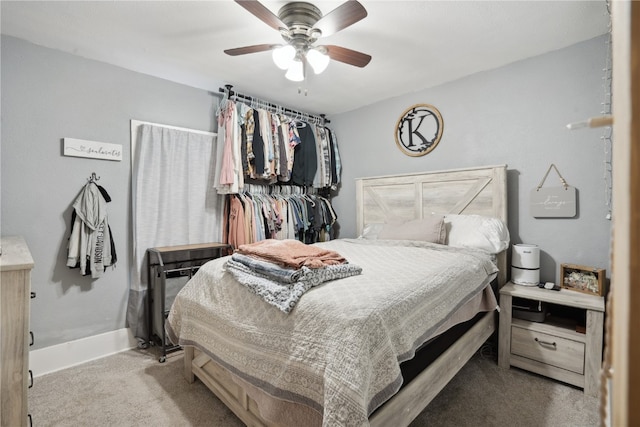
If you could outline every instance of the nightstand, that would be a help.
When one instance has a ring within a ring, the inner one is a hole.
[[[498,361],[499,366],[507,369],[511,366],[523,369],[583,388],[586,395],[597,396],[599,392],[599,376],[602,360],[605,304],[603,297],[565,289],[557,291],[518,285],[509,282],[500,291],[500,311]],[[549,309],[544,322],[536,322],[513,317],[513,304],[514,298],[527,301],[541,301]]]

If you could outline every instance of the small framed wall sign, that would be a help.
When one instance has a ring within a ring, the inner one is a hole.
[[[122,160],[122,144],[116,144],[69,138],[63,138],[64,149],[63,152],[65,156],[81,157],[88,158],[118,161]]]
[[[398,147],[404,154],[414,157],[423,156],[429,153],[437,146],[441,139],[443,132],[443,120],[441,114],[434,106],[427,104],[416,104],[404,111],[396,123],[395,134],[395,140]]]

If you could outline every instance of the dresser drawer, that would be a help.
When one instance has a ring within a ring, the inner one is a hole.
[[[584,364],[585,346],[583,342],[576,341],[513,325],[511,331],[511,353],[553,366],[580,374],[584,374]]]

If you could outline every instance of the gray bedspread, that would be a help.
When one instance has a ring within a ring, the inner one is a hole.
[[[434,334],[459,308],[485,288],[497,270],[491,256],[483,252],[421,242],[343,239],[317,244],[341,254],[351,263],[362,267],[362,274],[329,282],[308,290],[289,314],[281,312],[241,285],[223,267],[229,257],[217,259],[204,265],[178,295],[173,305],[166,326],[171,340],[182,345],[194,345],[237,376],[275,397],[307,405],[322,414],[324,426],[353,426],[368,425],[368,416],[399,389],[402,382],[399,363],[413,357],[415,350]]]

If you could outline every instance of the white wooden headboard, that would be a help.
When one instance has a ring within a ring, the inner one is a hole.
[[[507,194],[506,165],[497,165],[471,168],[364,178],[356,178],[356,193],[357,235],[361,235],[365,224],[384,222],[391,219],[418,219],[431,214],[476,214],[496,217],[502,219],[507,225]],[[498,261],[501,272],[500,285],[504,284],[506,277],[506,253],[503,252],[499,257]]]

